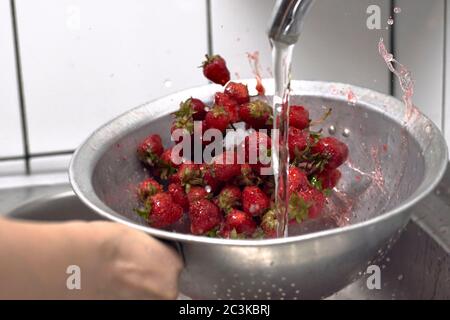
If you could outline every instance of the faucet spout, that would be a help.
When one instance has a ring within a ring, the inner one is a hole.
[[[292,45],[296,43],[300,35],[305,17],[314,1],[315,0],[277,0],[272,15],[269,26],[268,35],[271,40],[283,43],[287,45]]]

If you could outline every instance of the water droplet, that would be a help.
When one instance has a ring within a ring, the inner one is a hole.
[[[347,128],[345,128],[342,134],[344,137],[349,137],[350,135],[350,130]]]
[[[328,131],[330,135],[334,135],[336,133],[336,129],[335,126],[331,125],[328,129]]]
[[[401,274],[396,278],[400,281],[403,279],[403,275]]]
[[[208,185],[206,187],[205,185],[205,190],[207,193],[211,193],[212,189],[212,187]],[[237,275],[234,276],[237,277]]]
[[[394,23],[394,21],[392,17],[391,17],[387,20],[387,24],[389,25],[393,25]]]
[[[396,14],[402,13],[400,12],[402,11],[400,7],[395,7],[393,11],[394,11],[395,15]]]
[[[168,80],[165,80],[163,84],[164,86],[164,87],[168,88],[172,87],[172,83],[173,84],[171,80],[167,79]]]
[[[431,125],[427,125],[425,128],[425,132],[428,134],[430,134],[432,129]]]

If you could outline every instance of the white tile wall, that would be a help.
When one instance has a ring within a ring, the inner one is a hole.
[[[31,171],[35,174],[42,174],[54,172],[65,172],[69,166],[70,161],[73,155],[55,155],[57,156],[40,157],[31,159],[30,164]]]
[[[13,160],[11,161],[0,161],[0,177],[6,176],[10,176],[21,175],[25,172],[25,161],[23,160]]]
[[[0,157],[17,156],[23,154],[23,148],[21,134],[17,85],[12,30],[9,0],[0,0]]]
[[[397,4],[401,9],[401,14],[395,15],[396,33],[397,59],[409,68],[415,80],[415,90],[414,103],[440,127],[442,126],[443,84],[444,61],[443,57],[444,43],[444,0],[421,1],[401,0],[397,0]]]
[[[27,107],[32,152],[45,152],[75,148],[90,132],[111,118],[145,101],[188,87],[206,83],[197,67],[207,51],[206,0],[173,0],[157,1],[135,0],[16,0],[17,4]],[[389,33],[386,29],[390,0],[341,0],[337,6],[337,0],[317,0],[306,21],[303,35],[294,55],[294,78],[347,82],[385,92],[389,91],[389,74],[377,51],[378,39],[383,36],[389,44]],[[446,89],[442,80],[444,64],[444,0],[423,1],[419,0],[396,0],[403,12],[395,15],[397,58],[411,69],[416,83],[415,103],[440,127],[446,121],[446,137],[450,142],[450,106],[443,112],[443,89],[447,94],[447,104],[450,105],[450,54],[446,56],[447,78]],[[245,52],[260,51],[263,76],[270,76],[271,62],[266,28],[275,0],[211,0],[213,50],[225,57],[233,74],[238,72],[241,78],[252,76]],[[23,151],[21,136],[10,14],[9,0],[0,0],[0,157],[21,155]],[[366,8],[372,4],[379,4],[382,10],[383,29],[379,31],[368,30],[366,26]],[[54,160],[34,159],[31,164],[33,170],[41,172],[66,167],[68,157],[58,157]],[[23,173],[23,161],[15,161],[0,164],[0,173]],[[447,24],[447,37],[450,42],[450,24]]]
[[[387,93],[389,88],[388,77],[388,72],[382,60],[378,55],[377,45],[381,36],[389,43],[389,34],[386,29],[378,30],[369,30],[366,25],[367,16],[366,11],[368,6],[372,4],[378,4],[382,10],[383,29],[389,16],[389,0],[345,0],[341,1],[331,0],[317,0],[307,18],[302,36],[294,54],[293,75],[294,79],[304,79],[337,81],[349,83],[367,87]],[[267,69],[271,67],[270,48],[266,33],[267,25],[275,0],[229,0],[225,1],[217,0],[212,0],[213,47],[215,52],[222,54],[228,61],[233,73],[238,72],[241,78],[252,76],[246,57],[246,52],[260,51],[260,59],[264,75],[269,76]]]
[[[23,54],[23,67],[25,82],[25,91],[29,113],[30,145],[32,153],[74,148],[92,131],[106,121],[130,108],[149,100],[181,89],[205,83],[198,67],[207,51],[206,1],[192,0],[174,0],[156,1],[134,0],[17,0],[20,35]]]

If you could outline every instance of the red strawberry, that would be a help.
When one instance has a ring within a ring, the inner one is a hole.
[[[153,134],[148,137],[139,145],[137,150],[140,160],[146,163],[151,166],[156,165],[159,160],[159,158],[163,152],[163,148],[161,138],[158,134]]]
[[[151,178],[149,178],[139,184],[138,189],[138,195],[140,199],[140,200],[145,201],[147,198],[163,191],[162,187],[158,182]]]
[[[322,190],[323,189],[333,189],[338,183],[341,177],[341,172],[337,169],[333,169],[335,170],[328,171],[324,171],[318,174],[316,178],[320,182]]]
[[[187,100],[190,101],[191,108],[193,109],[193,119],[194,121],[203,120],[206,115],[205,104],[200,100],[195,98],[191,98]]]
[[[294,127],[301,130],[308,128],[310,123],[309,114],[308,110],[307,110],[302,106],[297,106],[293,105],[295,106],[290,106],[289,119],[289,126]]]
[[[217,92],[215,95],[215,105],[223,106],[224,110],[229,113],[230,121],[232,123],[240,122],[239,121],[239,106],[237,102],[232,98],[226,94],[225,93]]]
[[[341,165],[347,160],[349,151],[347,145],[337,139],[333,137],[327,137],[321,139],[313,146],[312,151],[313,154],[317,154],[322,156],[325,158],[325,162],[324,169],[329,170],[336,169]]]
[[[174,202],[170,194],[166,193],[158,193],[153,196],[147,199],[144,209],[139,209],[138,212],[140,215],[147,219],[148,223],[153,227],[159,228],[163,228],[168,226],[178,221],[182,217],[183,211],[182,207]]]
[[[272,142],[270,137],[266,134],[262,132],[257,131],[246,137],[244,141],[242,146],[240,146],[244,148],[245,155],[245,159],[255,171],[255,172],[260,173],[260,168],[265,167],[269,167],[271,159],[271,148]]]
[[[199,200],[208,198],[210,195],[205,189],[204,187],[200,186],[193,186],[189,188],[188,187],[189,191],[187,193],[188,200],[190,204],[195,202]]]
[[[267,175],[263,177],[262,182],[262,186],[260,186],[260,187],[267,196],[271,199],[273,199],[275,190],[275,180],[273,175]]]
[[[174,147],[170,147],[163,152],[160,159],[162,164],[168,166],[170,166],[174,168],[178,168],[183,162],[183,158],[182,157],[178,155],[172,154],[173,148]]]
[[[292,194],[289,200],[289,217],[291,221],[296,221],[298,224],[307,219],[312,219],[316,218],[320,215],[324,208],[326,199],[322,192],[314,188],[309,188],[308,190],[295,193]]]
[[[231,185],[226,185],[220,192],[216,200],[218,201],[216,203],[220,209],[227,213],[228,212],[233,208],[240,205],[241,199],[241,191],[237,186]]]
[[[301,130],[290,126],[288,133],[288,144],[290,159],[293,160],[299,157],[301,158],[302,152],[306,150],[308,146],[314,142],[310,136],[309,132],[305,130]]]
[[[249,103],[240,106],[239,112],[239,116],[241,120],[245,122],[250,126],[256,129],[266,128],[271,125],[272,117],[271,119],[272,112],[272,108],[266,103],[260,100],[256,100]]]
[[[246,186],[255,185],[257,184],[259,179],[253,171],[251,166],[248,164],[242,164],[241,167],[241,171],[240,175],[237,176],[234,183],[240,186]]]
[[[230,79],[230,73],[226,65],[225,61],[220,55],[216,55],[210,56],[206,55],[206,61],[204,61],[202,65],[203,69],[203,73],[206,78],[213,82],[221,85],[225,85]]]
[[[183,186],[186,185],[199,185],[202,183],[201,174],[199,169],[199,165],[191,163],[185,163],[181,164],[177,173],[179,180]]]
[[[208,130],[213,128],[218,130],[222,132],[226,132],[225,131],[231,122],[230,116],[226,109],[222,106],[215,105],[206,115],[205,119],[205,123]]]
[[[296,167],[292,166],[291,166],[289,170],[289,175],[288,179],[289,183],[289,194],[292,194],[293,192],[304,191],[308,189],[310,187],[308,179],[305,173],[300,169]]]
[[[247,85],[242,84],[242,83],[231,82],[226,85],[226,86],[223,92],[232,98],[239,104],[249,103],[250,99]]]
[[[184,210],[188,210],[189,206],[189,203],[188,198],[184,190],[184,189],[180,183],[170,183],[168,187],[168,191],[170,195],[171,195],[174,202],[175,203],[181,206]]]
[[[254,216],[260,216],[269,208],[270,204],[270,200],[264,192],[259,188],[255,186],[249,186],[245,187],[242,193],[242,207],[245,212]]]
[[[216,227],[221,223],[222,216],[218,207],[212,202],[206,199],[202,199],[190,204],[190,208],[189,215],[191,223],[190,229],[193,234],[198,235],[202,235],[210,231]]]
[[[278,222],[276,214],[274,210],[268,210],[263,216],[261,222],[261,228],[264,232],[265,236],[269,238],[275,238],[277,234]]]
[[[203,120],[206,114],[205,105],[201,100],[192,97],[181,103],[180,104],[179,110],[174,113],[176,117],[177,120],[193,118],[191,119],[195,120]]]
[[[210,167],[206,164],[201,164],[199,167],[202,177],[205,188],[209,187],[211,188],[211,192],[216,192],[220,188],[221,182],[217,180],[214,176]]]
[[[160,160],[158,164],[158,171],[155,173],[158,174],[161,178],[162,179],[166,179],[170,178],[173,179],[175,172],[176,174],[177,169],[183,161],[183,158],[178,155],[176,155],[172,154],[173,147],[166,149],[162,154]]]
[[[231,234],[225,231],[230,231],[234,230],[238,234],[242,234],[247,236],[251,236],[255,231],[257,226],[251,215],[245,212],[235,209],[233,209],[227,214],[224,228],[225,232],[225,236]]]
[[[237,152],[226,151],[220,155],[216,156],[213,160],[211,167],[212,169],[213,175],[218,181],[225,182],[229,181],[241,174],[241,166],[239,163],[238,165]]]

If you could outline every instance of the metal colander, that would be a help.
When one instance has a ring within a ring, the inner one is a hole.
[[[354,280],[372,263],[385,252],[385,247],[392,242],[409,220],[408,209],[430,192],[443,176],[447,162],[447,148],[441,133],[433,123],[419,112],[414,113],[407,124],[403,123],[405,116],[405,107],[399,100],[373,91],[344,84],[317,82],[293,81],[291,103],[306,105],[313,119],[318,119],[328,107],[334,111],[316,130],[322,129],[326,135],[334,135],[348,144],[351,158],[342,168],[343,178],[331,196],[326,214],[321,218],[291,229],[288,238],[265,240],[234,240],[209,238],[151,228],[132,211],[137,205],[135,186],[148,175],[139,162],[135,154],[138,143],[151,133],[160,133],[166,146],[170,144],[171,113],[177,109],[180,102],[192,96],[211,103],[213,94],[222,87],[209,85],[180,92],[135,108],[106,124],[90,136],[75,153],[70,168],[70,179],[75,192],[84,203],[103,216],[172,243],[183,257],[185,265],[180,282],[181,291],[187,296],[194,299],[309,299],[325,297],[339,290]],[[273,82],[265,79],[264,84],[269,97],[273,92]],[[254,88],[255,81],[248,80],[249,88]]]

